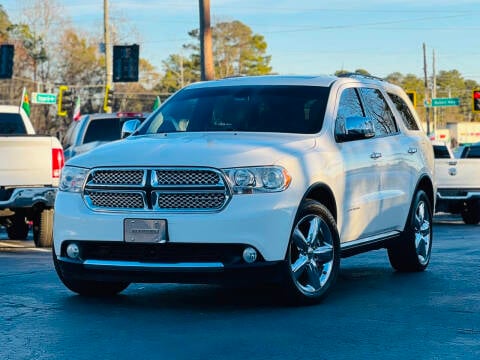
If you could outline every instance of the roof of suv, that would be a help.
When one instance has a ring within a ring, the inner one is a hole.
[[[256,85],[286,85],[309,86],[318,86],[329,87],[335,82],[341,81],[344,82],[350,82],[354,81],[363,83],[378,84],[386,88],[399,88],[397,86],[377,77],[359,74],[348,74],[340,76],[327,75],[309,76],[287,75],[274,75],[252,76],[244,76],[225,78],[219,80],[199,82],[189,85],[188,88],[192,89],[197,88],[227,86]]]

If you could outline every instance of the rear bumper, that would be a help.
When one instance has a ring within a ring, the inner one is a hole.
[[[20,188],[14,189],[12,193],[7,200],[0,201],[0,209],[5,208],[28,208],[32,207],[37,204],[42,204],[46,207],[53,207],[57,191],[57,188],[51,187],[35,187],[33,188]]]
[[[480,189],[465,189],[461,190],[455,189],[437,189],[436,212],[461,213],[470,202],[480,201]]]

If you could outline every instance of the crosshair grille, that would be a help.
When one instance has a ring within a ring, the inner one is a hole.
[[[92,169],[84,189],[84,198],[88,206],[93,210],[114,211],[125,209],[133,209],[139,211],[181,211],[185,212],[204,211],[220,211],[225,207],[231,196],[230,190],[223,174],[220,170],[209,168],[151,168],[137,169],[122,168],[116,169],[107,168],[103,169]]]

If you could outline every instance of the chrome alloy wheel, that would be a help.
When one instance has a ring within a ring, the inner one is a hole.
[[[418,259],[421,264],[424,265],[428,263],[430,257],[431,249],[430,243],[431,241],[431,215],[429,211],[428,207],[424,201],[420,201],[417,206],[415,213],[414,227],[415,241],[415,246]]]
[[[334,258],[333,235],[328,225],[320,216],[309,214],[299,220],[293,231],[290,252],[290,268],[292,276],[296,286],[306,295],[313,295],[321,289],[326,284],[332,273]]]

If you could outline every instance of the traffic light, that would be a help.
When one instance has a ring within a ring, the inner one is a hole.
[[[407,96],[408,96],[412,103],[415,108],[417,105],[417,100],[416,91],[406,91]]]
[[[135,44],[134,45],[120,46],[113,46],[113,82],[138,82],[139,52],[139,45]]]
[[[6,44],[0,45],[0,79],[8,79],[12,78],[13,73],[14,59],[14,45]]]
[[[60,116],[68,116],[68,114],[73,108],[73,95],[72,91],[69,90],[68,86],[63,86],[63,85],[59,87],[58,101],[57,106],[57,114]]]
[[[472,91],[472,111],[475,113],[480,113],[480,89],[476,89]]]
[[[103,109],[106,112],[111,112],[111,109],[113,105],[114,99],[114,91],[108,84],[105,88],[104,102]]]

